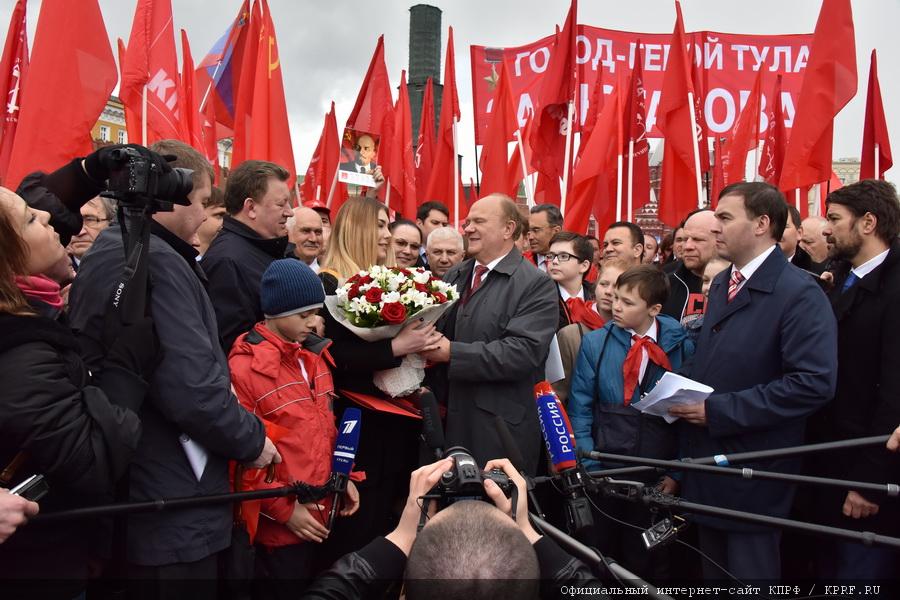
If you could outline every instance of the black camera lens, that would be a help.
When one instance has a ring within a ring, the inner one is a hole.
[[[192,177],[193,173],[192,169],[181,168],[175,167],[169,173],[160,174],[157,184],[156,197],[176,204],[187,205],[190,203],[188,196],[193,189]]]

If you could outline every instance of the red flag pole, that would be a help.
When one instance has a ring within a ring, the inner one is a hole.
[[[571,150],[571,140],[573,128],[572,122],[574,111],[574,101],[570,99],[568,102],[567,125],[564,159],[564,165],[562,189],[560,207],[560,212],[565,215],[570,166]]]
[[[879,157],[879,143],[876,142],[874,145],[874,162],[875,168],[874,170],[876,179],[883,179],[880,172]]]
[[[458,143],[457,127],[458,121],[454,116],[452,123],[453,160],[454,170],[454,180],[453,184],[454,190],[454,228],[459,229],[459,206],[460,200],[459,196],[460,178],[459,174]]]
[[[334,195],[338,180],[339,169],[336,169],[334,175],[333,179],[326,202],[326,207],[330,210],[332,206],[332,203]]]

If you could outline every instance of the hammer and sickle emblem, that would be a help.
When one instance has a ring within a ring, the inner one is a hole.
[[[275,56],[275,59],[273,63],[273,49],[276,43],[274,36],[270,36],[268,39],[268,77],[270,78],[273,71],[278,68],[280,64],[280,60],[278,56]]]

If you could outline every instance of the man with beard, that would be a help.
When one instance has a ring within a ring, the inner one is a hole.
[[[832,192],[827,199],[827,224],[824,229],[832,259],[841,259],[830,296],[838,327],[838,366],[836,395],[821,417],[822,429],[812,441],[826,441],[888,434],[900,420],[900,379],[896,362],[900,352],[900,261],[900,207],[894,185],[880,180],[864,180]],[[828,523],[841,527],[892,536],[900,535],[900,506],[882,495],[852,490],[839,490],[819,499],[818,505]],[[898,555],[895,551],[848,541],[836,541],[826,549],[828,557],[819,564],[819,572],[834,578],[860,580],[890,579],[894,576]],[[819,468],[829,477],[881,483],[900,480],[900,458],[878,446],[843,450],[822,459]]]

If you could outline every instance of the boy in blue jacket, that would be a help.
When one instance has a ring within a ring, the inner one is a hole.
[[[677,458],[676,429],[659,417],[644,414],[631,406],[654,387],[665,371],[677,370],[694,351],[694,345],[677,320],[659,313],[669,294],[668,278],[652,265],[641,265],[624,271],[617,280],[613,308],[613,319],[602,328],[585,335],[574,370],[569,399],[569,415],[578,448],[604,452],[668,460]],[[641,531],[619,525],[604,515],[595,515],[595,523],[602,550],[642,577],[649,578],[668,576],[668,562],[656,550],[651,561],[640,537]],[[643,527],[650,527],[650,514],[644,505],[612,499],[597,499],[600,509],[618,519]],[[647,475],[630,475],[628,479],[642,481],[670,493],[677,491],[677,483],[670,477],[659,478],[651,472]],[[600,468],[599,462],[585,460],[585,466],[590,470]]]

